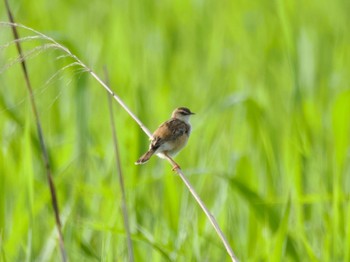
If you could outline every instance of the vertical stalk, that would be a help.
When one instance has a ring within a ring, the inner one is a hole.
[[[30,100],[31,107],[34,115],[36,127],[43,159],[46,171],[48,184],[49,186],[51,196],[52,204],[54,210],[56,226],[57,226],[59,243],[60,250],[62,261],[66,262],[67,260],[66,252],[64,246],[61,223],[59,214],[59,210],[55,187],[51,173],[51,168],[48,155],[47,149],[45,144],[39,115],[37,109],[31,84],[25,60],[19,40],[19,35],[15,25],[11,26],[14,37],[16,41],[16,47],[20,57],[22,69],[28,92],[29,92]],[[14,24],[15,22],[7,0],[5,0],[5,4],[8,16],[11,23]]]
[[[122,202],[121,200],[123,218],[124,226],[126,231],[127,239],[127,243],[129,259],[130,262],[134,262],[134,256],[133,245],[132,243],[130,230],[129,219],[126,201],[126,195],[125,191],[124,180],[121,165],[120,156],[117,137],[117,133],[116,131],[114,117],[112,105],[112,97],[107,93],[109,113],[110,113],[110,120],[112,132],[113,141],[113,145],[115,153],[115,161],[118,174],[120,189],[121,190]],[[105,69],[105,76],[106,82],[109,86],[109,81],[108,72],[106,68]]]

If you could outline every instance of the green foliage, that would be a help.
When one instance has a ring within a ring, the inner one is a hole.
[[[104,64],[108,68],[112,88],[151,131],[168,118],[175,107],[186,106],[195,112],[192,134],[188,145],[176,159],[217,220],[240,261],[350,261],[350,247],[350,150],[350,64],[349,3],[345,1],[244,1],[74,1],[11,1],[16,21],[45,33],[64,45],[102,77]],[[70,261],[127,261],[126,237],[121,214],[121,197],[115,165],[106,91],[79,67],[62,68],[73,61],[69,58],[56,59],[64,53],[53,49],[39,49],[31,56],[28,52],[46,43],[42,40],[34,39],[22,42],[42,122],[45,140],[48,148],[60,206],[66,248]],[[10,27],[0,26],[0,150],[0,261],[60,261],[52,206],[33,116],[14,44],[3,46],[13,41]],[[147,137],[119,105],[114,107],[136,261],[229,261],[226,251],[208,221],[178,177],[173,174],[168,164],[154,157],[144,166],[135,166],[134,162],[148,147]],[[0,7],[0,21],[8,21],[2,1]],[[28,31],[20,29],[21,37],[34,35]]]

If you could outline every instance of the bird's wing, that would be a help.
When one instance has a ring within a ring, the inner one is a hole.
[[[151,144],[151,148],[155,150],[161,146],[164,142],[171,141],[175,140],[185,134],[189,134],[190,130],[190,126],[188,124],[181,120],[177,119],[170,119],[158,127],[156,131],[153,134],[153,136]]]

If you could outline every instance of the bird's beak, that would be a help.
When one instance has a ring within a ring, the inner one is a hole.
[[[191,112],[191,115],[195,115],[195,113],[193,112]]]

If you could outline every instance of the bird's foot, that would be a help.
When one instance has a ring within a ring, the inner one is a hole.
[[[176,171],[176,169],[181,169],[181,167],[177,164],[175,164],[172,169],[172,171]]]

